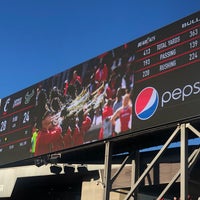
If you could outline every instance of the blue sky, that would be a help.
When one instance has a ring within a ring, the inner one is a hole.
[[[1,68],[0,89],[0,98],[3,98],[21,90],[49,77],[92,58],[98,55],[151,32],[198,11],[200,7],[200,0],[154,0],[156,1],[143,0],[84,0],[0,0],[0,64]]]

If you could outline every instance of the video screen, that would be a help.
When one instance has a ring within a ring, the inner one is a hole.
[[[174,23],[128,43],[104,53],[83,63],[66,70],[16,93],[2,99],[0,106],[0,164],[7,163],[56,152],[99,141],[160,126],[171,123],[200,116],[199,108],[200,104],[200,82],[199,78],[200,70],[199,66],[200,62],[199,40],[200,36],[200,23],[197,19],[200,13],[196,13]]]

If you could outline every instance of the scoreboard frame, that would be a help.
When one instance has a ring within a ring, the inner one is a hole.
[[[0,112],[0,165],[1,165],[69,149],[75,148],[106,140],[111,140],[116,137],[120,140],[121,136],[129,134],[140,136],[144,130],[152,129],[159,130],[167,125],[186,121],[190,122],[200,118],[200,111],[196,108],[200,108],[200,81],[199,76],[200,70],[199,66],[200,62],[200,12],[197,12],[153,32],[104,53],[98,56],[39,82],[33,85],[7,97],[1,99]]]

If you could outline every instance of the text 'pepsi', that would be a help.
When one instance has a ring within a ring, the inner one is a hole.
[[[196,95],[200,93],[200,82],[198,81],[193,84],[189,84],[185,85],[183,88],[176,88],[171,91],[167,91],[162,94],[161,101],[161,107],[165,107],[163,106],[171,101],[181,100],[182,102],[185,101],[186,98],[192,95]]]

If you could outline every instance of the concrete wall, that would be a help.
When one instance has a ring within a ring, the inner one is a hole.
[[[16,167],[10,168],[0,169],[0,198],[3,197],[10,197],[11,195],[17,179],[19,177],[29,177],[34,176],[49,175],[51,174],[48,165],[45,165],[40,167],[32,166]]]

